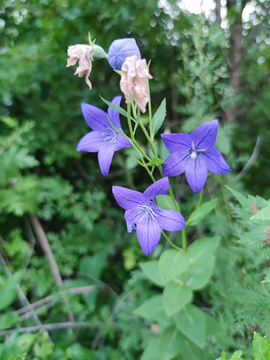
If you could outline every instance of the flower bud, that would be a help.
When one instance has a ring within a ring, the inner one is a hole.
[[[93,54],[93,58],[98,60],[100,59],[107,58],[108,56],[102,47],[98,45],[94,44],[93,48],[94,52]]]
[[[140,51],[138,47],[134,38],[125,38],[123,39],[118,39],[112,42],[109,49],[108,54],[108,61],[110,66],[115,70],[121,70],[122,65],[125,61],[127,57],[132,57],[130,56],[136,55],[138,59],[141,59],[141,56]]]

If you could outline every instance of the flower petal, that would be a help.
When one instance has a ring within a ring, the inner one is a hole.
[[[102,147],[98,153],[98,160],[100,168],[102,174],[107,177],[111,164],[115,149],[115,144],[113,143],[105,143],[105,146]]]
[[[116,151],[132,146],[132,145],[129,140],[122,136],[123,135],[118,134],[118,135],[115,145],[115,151]]]
[[[160,194],[167,195],[169,188],[169,183],[168,176],[157,181],[148,187],[143,193],[147,200],[151,200],[155,198],[155,196]]]
[[[220,153],[216,148],[212,148],[200,154],[204,156],[204,161],[207,168],[210,171],[217,174],[222,174],[227,173],[231,171],[223,157]]]
[[[126,210],[125,214],[125,218],[127,223],[127,228],[128,232],[131,232],[133,228],[134,230],[134,225],[137,225],[140,221],[142,217],[142,212],[139,208],[135,207],[132,208],[127,210]]]
[[[183,134],[161,134],[161,137],[166,147],[169,151],[174,152],[183,150],[184,151],[188,149],[191,149],[192,145],[192,142],[189,134],[181,133]]]
[[[82,111],[84,118],[87,123],[93,130],[98,131],[103,131],[107,128],[111,126],[107,118],[107,114],[102,110],[96,107],[86,103],[82,103],[81,106]]]
[[[169,209],[171,210],[161,210],[159,213],[158,223],[162,230],[163,229],[169,231],[178,231],[184,228],[185,226],[185,221],[183,217],[180,213],[173,211],[175,210]]]
[[[139,204],[144,204],[145,202],[145,198],[143,194],[137,191],[128,189],[128,188],[123,187],[119,186],[113,186],[112,189],[113,194],[117,202],[123,209],[127,210],[131,209],[135,207]]]
[[[199,153],[194,160],[191,156],[186,164],[185,172],[187,180],[193,192],[197,193],[201,191],[205,184],[207,176],[207,170],[206,166],[204,162],[204,158]]]
[[[181,174],[185,172],[185,168],[186,164],[190,157],[190,155],[189,151],[187,152],[175,152],[171,154],[166,158],[165,162],[162,166],[163,174],[165,176],[176,176]]]
[[[145,255],[150,255],[154,250],[158,243],[160,239],[161,233],[161,229],[157,221],[154,220],[150,218],[144,218],[137,226],[136,232],[139,243]]]
[[[120,117],[118,111],[114,110],[113,108],[109,106],[108,109],[108,116],[110,120],[116,127],[120,129],[121,127],[120,121]],[[121,103],[122,96],[116,96],[111,102],[114,104],[118,106],[120,106],[120,101]]]
[[[205,148],[207,149],[212,147],[215,145],[218,129],[218,120],[216,119],[211,121],[210,121],[200,126],[192,132],[190,136],[196,147],[201,149]]]
[[[88,133],[83,137],[82,137],[77,146],[77,151],[96,152],[100,151],[100,150],[104,145],[104,136],[101,132],[97,131],[92,131]]]

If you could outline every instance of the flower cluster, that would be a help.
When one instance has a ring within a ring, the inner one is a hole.
[[[146,255],[151,254],[159,242],[162,230],[171,231],[179,231],[185,227],[185,221],[182,215],[172,209],[166,210],[159,207],[156,202],[156,195],[168,195],[169,185],[168,177],[176,176],[185,173],[187,181],[193,192],[197,193],[202,190],[206,182],[208,171],[218,174],[224,174],[231,171],[221,154],[214,146],[216,141],[218,129],[218,120],[212,120],[200,126],[190,134],[162,134],[161,137],[166,147],[171,153],[166,159],[162,166],[163,178],[155,182],[142,193],[119,186],[113,186],[112,191],[117,202],[125,211],[125,217],[128,233],[135,229],[140,246]],[[134,135],[130,122],[131,140],[124,134],[120,122],[119,113],[116,109],[120,106],[122,96],[116,96],[109,107],[107,113],[100,109],[89,104],[82,103],[82,112],[86,122],[92,130],[81,138],[77,146],[77,151],[98,152],[98,160],[101,172],[104,176],[108,175],[113,158],[114,152],[134,145]],[[148,102],[147,79],[152,79],[145,59],[141,59],[140,51],[134,39],[117,39],[110,45],[108,56],[108,61],[111,67],[116,70],[121,70],[121,76],[120,87],[125,96],[126,103],[130,102],[132,97],[137,107],[144,113]],[[76,71],[80,76],[86,75],[86,83],[90,74],[92,46],[84,45],[69,46],[68,53],[69,57],[67,66],[74,65],[79,59],[79,66]],[[131,121],[129,115],[127,121]]]

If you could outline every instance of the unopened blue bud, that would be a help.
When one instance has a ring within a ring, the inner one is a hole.
[[[112,42],[109,49],[108,54],[108,61],[111,67],[115,70],[121,70],[122,64],[125,62],[126,58],[131,56],[136,55],[138,59],[141,59],[141,56],[140,51],[138,47],[134,38],[126,38],[122,39],[118,39]]]

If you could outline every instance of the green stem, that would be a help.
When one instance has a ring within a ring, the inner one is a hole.
[[[130,136],[133,142],[135,141],[134,137],[133,130],[131,122],[131,115],[130,117],[131,113],[130,115],[131,111],[131,105],[129,102],[127,105],[128,114],[128,118],[127,116],[128,123],[130,134]]]
[[[147,79],[147,83],[148,99],[149,99],[148,104],[149,120],[150,133],[150,137],[151,141],[153,141],[152,124],[152,116],[151,101],[150,90],[149,79]]]
[[[203,199],[203,195],[204,189],[203,187],[202,190],[201,189],[199,200],[194,211],[194,212],[197,211],[197,210],[201,204]]]
[[[170,244],[171,246],[177,250],[182,250],[182,249],[174,244],[165,233],[164,230],[161,230],[162,233],[165,238]]]
[[[181,231],[182,235],[182,247],[185,252],[187,247],[187,242],[186,231],[184,227]]]

